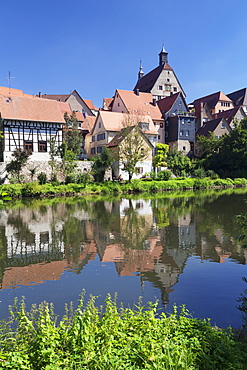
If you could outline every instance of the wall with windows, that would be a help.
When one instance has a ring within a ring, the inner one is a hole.
[[[158,99],[160,99],[175,93],[180,92],[184,95],[184,93],[180,84],[173,70],[163,70],[159,76],[156,82],[151,91],[152,95]]]

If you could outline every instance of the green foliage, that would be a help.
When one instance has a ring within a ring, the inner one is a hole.
[[[68,150],[72,152],[77,156],[80,154],[82,146],[82,141],[83,139],[80,131],[78,128],[78,121],[76,117],[76,113],[73,111],[71,115],[69,116],[67,112],[64,115],[65,122],[64,135],[64,143],[66,144],[67,150]]]
[[[153,166],[156,167],[165,167],[166,165],[166,158],[168,154],[169,150],[169,145],[160,143],[157,143],[156,146],[156,154],[153,158]]]
[[[168,168],[177,176],[185,176],[190,173],[193,167],[193,165],[191,161],[188,157],[184,156],[182,152],[181,152],[174,149],[169,152],[166,160]]]
[[[37,177],[38,179],[39,184],[42,185],[46,183],[47,181],[47,177],[46,173],[42,172],[40,172]]]
[[[198,320],[193,318],[184,306],[179,307],[174,306],[173,313],[169,316],[163,313],[157,316],[157,303],[149,302],[147,307],[141,306],[141,301],[132,309],[117,306],[116,299],[112,299],[109,294],[105,301],[105,308],[95,306],[96,297],[92,297],[86,304],[83,296],[82,294],[77,308],[73,309],[73,305],[66,305],[64,317],[59,321],[54,311],[53,305],[46,302],[32,306],[28,313],[23,299],[20,303],[16,300],[10,310],[10,319],[6,322],[1,323],[0,328],[1,351],[0,356],[0,368],[13,369],[68,369],[110,370],[119,369],[133,370],[144,369],[174,369],[178,370],[201,369],[234,370],[246,368],[247,360],[246,345],[234,340],[231,332],[220,330],[211,326],[209,320]]]
[[[172,171],[166,170],[161,170],[163,171],[159,171],[157,174],[156,179],[159,180],[166,181],[170,180],[172,175],[171,172]]]
[[[221,145],[222,138],[219,138],[215,137],[213,132],[210,132],[208,137],[203,135],[199,136],[197,140],[197,144],[199,148],[200,152],[200,157],[204,158],[212,154],[213,153],[218,152]]]
[[[29,151],[22,150],[21,148],[16,148],[12,154],[13,159],[12,159],[10,163],[6,166],[7,172],[9,172],[12,178],[13,182],[17,182],[20,183],[23,179],[21,175],[21,173],[22,169],[26,166],[28,159],[32,153]]]
[[[237,308],[242,312],[243,318],[243,326],[246,331],[247,329],[247,289],[245,289],[243,293],[242,292],[237,300],[240,304]],[[247,284],[247,278],[245,277],[243,277],[243,282],[244,280]]]
[[[93,164],[92,168],[93,172],[93,176],[96,182],[103,182],[104,180],[105,173],[106,169],[110,167],[113,162],[113,159],[108,149],[104,147],[102,153],[98,156],[97,156],[95,161]]]

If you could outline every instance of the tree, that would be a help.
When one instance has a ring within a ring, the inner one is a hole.
[[[144,135],[141,131],[138,126],[130,126],[122,129],[120,134],[122,138],[121,144],[119,146],[118,153],[119,161],[124,164],[123,170],[127,172],[129,177],[129,182],[131,182],[134,173],[138,173],[138,168],[136,167],[137,163],[147,159],[149,154],[147,150],[146,151],[147,140]]]
[[[113,162],[113,159],[109,151],[106,147],[103,147],[103,149],[102,153],[98,156],[97,156],[95,161],[92,167],[93,172],[93,176],[96,182],[103,182],[104,180],[105,173],[106,169],[110,167]]]
[[[56,138],[54,137],[52,137],[49,142],[50,146],[50,152],[49,150],[50,159],[48,163],[50,165],[51,169],[51,181],[54,181],[56,178],[56,173],[58,168],[58,164],[56,159],[57,155],[58,157],[59,151],[56,144]]]
[[[183,176],[191,171],[193,165],[191,161],[188,157],[184,156],[182,152],[175,149],[174,149],[169,152],[169,153],[166,160],[168,168],[177,176]]]
[[[67,112],[64,115],[65,122],[64,133],[64,142],[65,142],[67,146],[67,150],[73,151],[72,152],[77,156],[81,153],[82,143],[82,136],[78,128],[78,121],[76,117],[76,113],[73,111],[71,115],[69,116]]]
[[[200,152],[200,157],[204,158],[211,154],[215,152],[218,152],[221,145],[221,138],[219,138],[215,137],[213,132],[209,132],[209,136],[200,135],[197,140],[197,144],[199,148]]]
[[[153,159],[153,163],[154,167],[165,167],[166,165],[166,160],[169,150],[169,145],[160,143],[157,143],[156,148],[156,154]]]
[[[22,179],[21,172],[26,165],[29,157],[30,157],[31,153],[32,155],[31,151],[27,151],[23,150],[20,148],[16,148],[12,154],[13,159],[11,161],[7,166],[7,172],[9,172],[13,177],[12,181],[13,180],[16,182],[20,183]]]

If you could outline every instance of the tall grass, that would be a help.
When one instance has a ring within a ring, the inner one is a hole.
[[[112,299],[110,295],[106,298],[104,308],[96,306],[94,296],[85,304],[83,294],[76,309],[71,305],[66,306],[64,317],[59,321],[55,314],[53,305],[46,302],[32,306],[31,310],[27,313],[24,298],[19,304],[16,300],[10,310],[10,319],[6,322],[2,322],[0,328],[0,368],[11,369],[69,369],[110,369],[172,369],[176,370],[209,369],[225,370],[236,369],[246,369],[247,357],[246,345],[234,341],[231,332],[220,330],[211,326],[209,320],[199,320],[192,318],[186,308],[182,306],[179,314],[176,305],[172,314],[168,316],[163,313],[157,316],[157,303],[149,303],[147,307],[142,307],[141,302],[133,309],[117,307],[116,299]]]

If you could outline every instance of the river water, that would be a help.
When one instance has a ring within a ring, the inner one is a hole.
[[[123,301],[124,307],[133,307],[141,296],[143,304],[158,299],[160,312],[172,312],[173,305],[185,304],[194,318],[211,318],[211,323],[223,327],[240,327],[242,322],[237,300],[247,287],[242,278],[247,276],[247,250],[242,249],[237,237],[241,231],[233,216],[247,211],[247,190],[239,189],[235,190],[229,189],[218,191],[171,193],[160,194],[149,198],[136,197],[122,198],[78,198],[37,200],[24,202],[16,202],[0,209],[0,319],[8,317],[8,306],[12,304],[15,297],[25,296],[27,308],[33,303],[39,303],[45,300],[54,303],[56,313],[62,315],[64,311],[64,304],[73,301],[75,306],[81,292],[85,289],[87,298],[91,295],[98,296],[96,303],[101,305],[109,292],[113,296],[117,293],[119,303]]]

